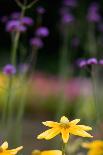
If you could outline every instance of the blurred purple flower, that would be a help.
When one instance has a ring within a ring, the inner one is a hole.
[[[101,65],[103,65],[103,59],[101,59],[101,61],[100,59],[98,63]]]
[[[21,13],[19,12],[14,12],[11,14],[11,18],[14,19],[19,19],[21,15]]]
[[[77,61],[77,65],[81,68],[86,67],[87,63],[88,62],[84,59],[81,59]]]
[[[99,7],[98,3],[93,3],[89,6],[87,16],[87,20],[90,22],[99,22],[101,19],[101,17],[99,13]]]
[[[75,36],[72,40],[71,43],[71,45],[75,48],[79,46],[80,42],[79,38]]]
[[[6,31],[10,32],[15,31],[25,32],[27,29],[24,25],[23,26],[19,20],[11,20],[7,22],[6,27]]]
[[[36,36],[41,37],[47,37],[49,35],[49,31],[47,27],[40,27],[36,30],[35,34],[36,32]]]
[[[41,39],[36,37],[35,38],[31,38],[30,41],[30,45],[38,48],[42,48],[43,47],[43,43]]]
[[[38,6],[36,9],[37,13],[42,14],[44,14],[46,12],[45,8],[41,7],[43,6]]]
[[[87,65],[98,64],[98,62],[96,58],[89,58],[87,61]]]
[[[77,6],[77,0],[64,0],[63,3],[66,7],[67,6],[73,7]]]
[[[6,23],[8,21],[8,17],[6,16],[2,16],[1,18],[1,22],[4,23]]]
[[[66,12],[62,15],[61,20],[63,24],[69,24],[73,22],[74,22],[74,17],[70,12],[66,13]]]
[[[20,22],[24,25],[30,26],[33,25],[34,22],[32,18],[26,16],[24,17],[21,19],[20,18]]]
[[[3,69],[3,73],[6,75],[12,75],[16,73],[16,68],[11,64],[7,64]]]

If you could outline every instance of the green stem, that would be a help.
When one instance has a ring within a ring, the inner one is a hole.
[[[98,108],[98,101],[99,103],[97,96],[98,96],[97,92],[97,88],[96,84],[97,86],[96,82],[97,74],[97,69],[95,65],[92,65],[92,69],[91,73],[92,81],[93,92],[94,100],[95,111],[97,119],[97,124],[95,125],[99,125],[100,121],[100,116]]]
[[[66,144],[64,142],[62,145],[62,155],[66,155],[65,154],[66,149],[65,151],[66,148]]]
[[[12,78],[10,75],[8,83],[7,95],[7,99],[5,104],[4,105],[2,117],[2,122],[4,127],[6,125],[10,117],[11,113],[11,96],[12,82]]]
[[[16,66],[16,58],[18,46],[20,37],[20,31],[17,31],[14,37],[14,40],[12,44],[12,50],[11,54],[12,52],[11,61],[14,66]],[[23,18],[23,17],[25,13],[25,9],[27,8],[23,7],[21,13],[21,17],[19,18]]]
[[[66,103],[65,105],[66,100],[65,99],[64,88],[67,76],[68,64],[68,51],[67,47],[68,43],[68,34],[67,32],[64,36],[64,42],[62,48],[60,52],[60,57],[59,72],[59,78],[61,83],[60,98],[59,105],[57,110],[56,119],[62,115],[63,115],[64,111],[65,113]]]

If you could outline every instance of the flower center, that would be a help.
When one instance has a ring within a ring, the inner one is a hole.
[[[60,123],[60,127],[63,128],[69,128],[70,127],[69,124],[65,123]]]

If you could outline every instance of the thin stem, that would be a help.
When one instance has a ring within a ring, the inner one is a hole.
[[[98,101],[97,94],[98,96],[97,92],[96,79],[96,74],[97,76],[96,69],[98,68],[94,68],[97,66],[93,65],[92,64],[92,69],[91,73],[92,81],[93,92],[94,100],[95,109],[97,120],[97,125],[99,125],[100,121],[100,116],[98,108]]]
[[[4,105],[2,117],[2,122],[4,126],[5,126],[5,124],[9,121],[7,119],[11,118],[8,116],[11,115],[11,96],[12,82],[12,78],[10,75],[9,79],[7,93],[7,99],[5,104]]]
[[[23,7],[22,3],[18,0],[15,0],[16,4],[21,8]]]
[[[65,151],[66,148],[66,144],[64,142],[62,145],[62,155],[66,155],[65,154],[66,149]]]
[[[65,84],[67,76],[68,61],[67,58],[68,60],[68,51],[67,47],[68,43],[68,33],[69,32],[65,33],[63,37],[64,37],[64,40],[62,48],[60,52],[60,57],[59,72],[59,77],[61,85],[60,95],[60,99],[58,109],[56,110],[58,110],[56,115],[56,119],[62,115],[63,115],[63,114],[65,111],[66,106],[65,102],[66,102],[64,91]]]
[[[17,52],[19,41],[20,35],[20,31],[17,31],[14,37],[14,40],[12,44],[12,56],[10,57],[12,57],[11,61],[14,66],[16,66],[16,58]],[[25,7],[23,7],[22,10],[20,19],[23,18],[23,17],[25,13]]]
[[[30,9],[38,0],[34,0],[34,1],[27,5],[26,8],[26,9]]]

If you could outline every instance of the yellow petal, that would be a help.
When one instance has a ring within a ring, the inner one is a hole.
[[[88,126],[82,125],[76,125],[79,127],[83,130],[90,131],[88,130],[92,130],[92,128]]]
[[[77,135],[83,137],[87,137],[92,138],[94,136],[92,136],[85,131],[83,130],[77,129],[79,128],[75,128],[71,130],[70,129],[70,133],[74,135]]]
[[[8,147],[8,142],[6,140],[0,147],[1,149],[6,150]]]
[[[81,119],[76,119],[74,120],[69,122],[70,126],[72,125],[76,125],[80,120]]]
[[[62,138],[64,143],[67,143],[69,139],[69,133],[67,129],[63,129],[61,130]]]
[[[10,150],[7,151],[11,153],[10,154],[14,155],[18,153],[22,148],[23,150],[23,146],[21,146],[14,149]]]
[[[65,124],[69,123],[69,121],[67,117],[63,116],[62,116],[60,120],[60,123],[64,123]]]
[[[47,121],[45,122],[41,122],[46,126],[51,127],[55,127],[59,125],[59,123],[51,121]]]
[[[54,128],[47,130],[39,135],[38,134],[37,139],[43,139],[43,138],[47,140],[48,140],[54,137],[58,134],[60,133],[60,129],[58,128]]]
[[[59,150],[48,150],[47,151],[43,151],[42,150],[41,155],[62,155],[62,152]]]
[[[100,150],[92,149],[94,150],[90,149],[92,150],[88,151],[87,155],[102,155],[103,154],[103,150],[102,149]]]
[[[41,155],[41,151],[39,150],[33,150],[31,155]]]

